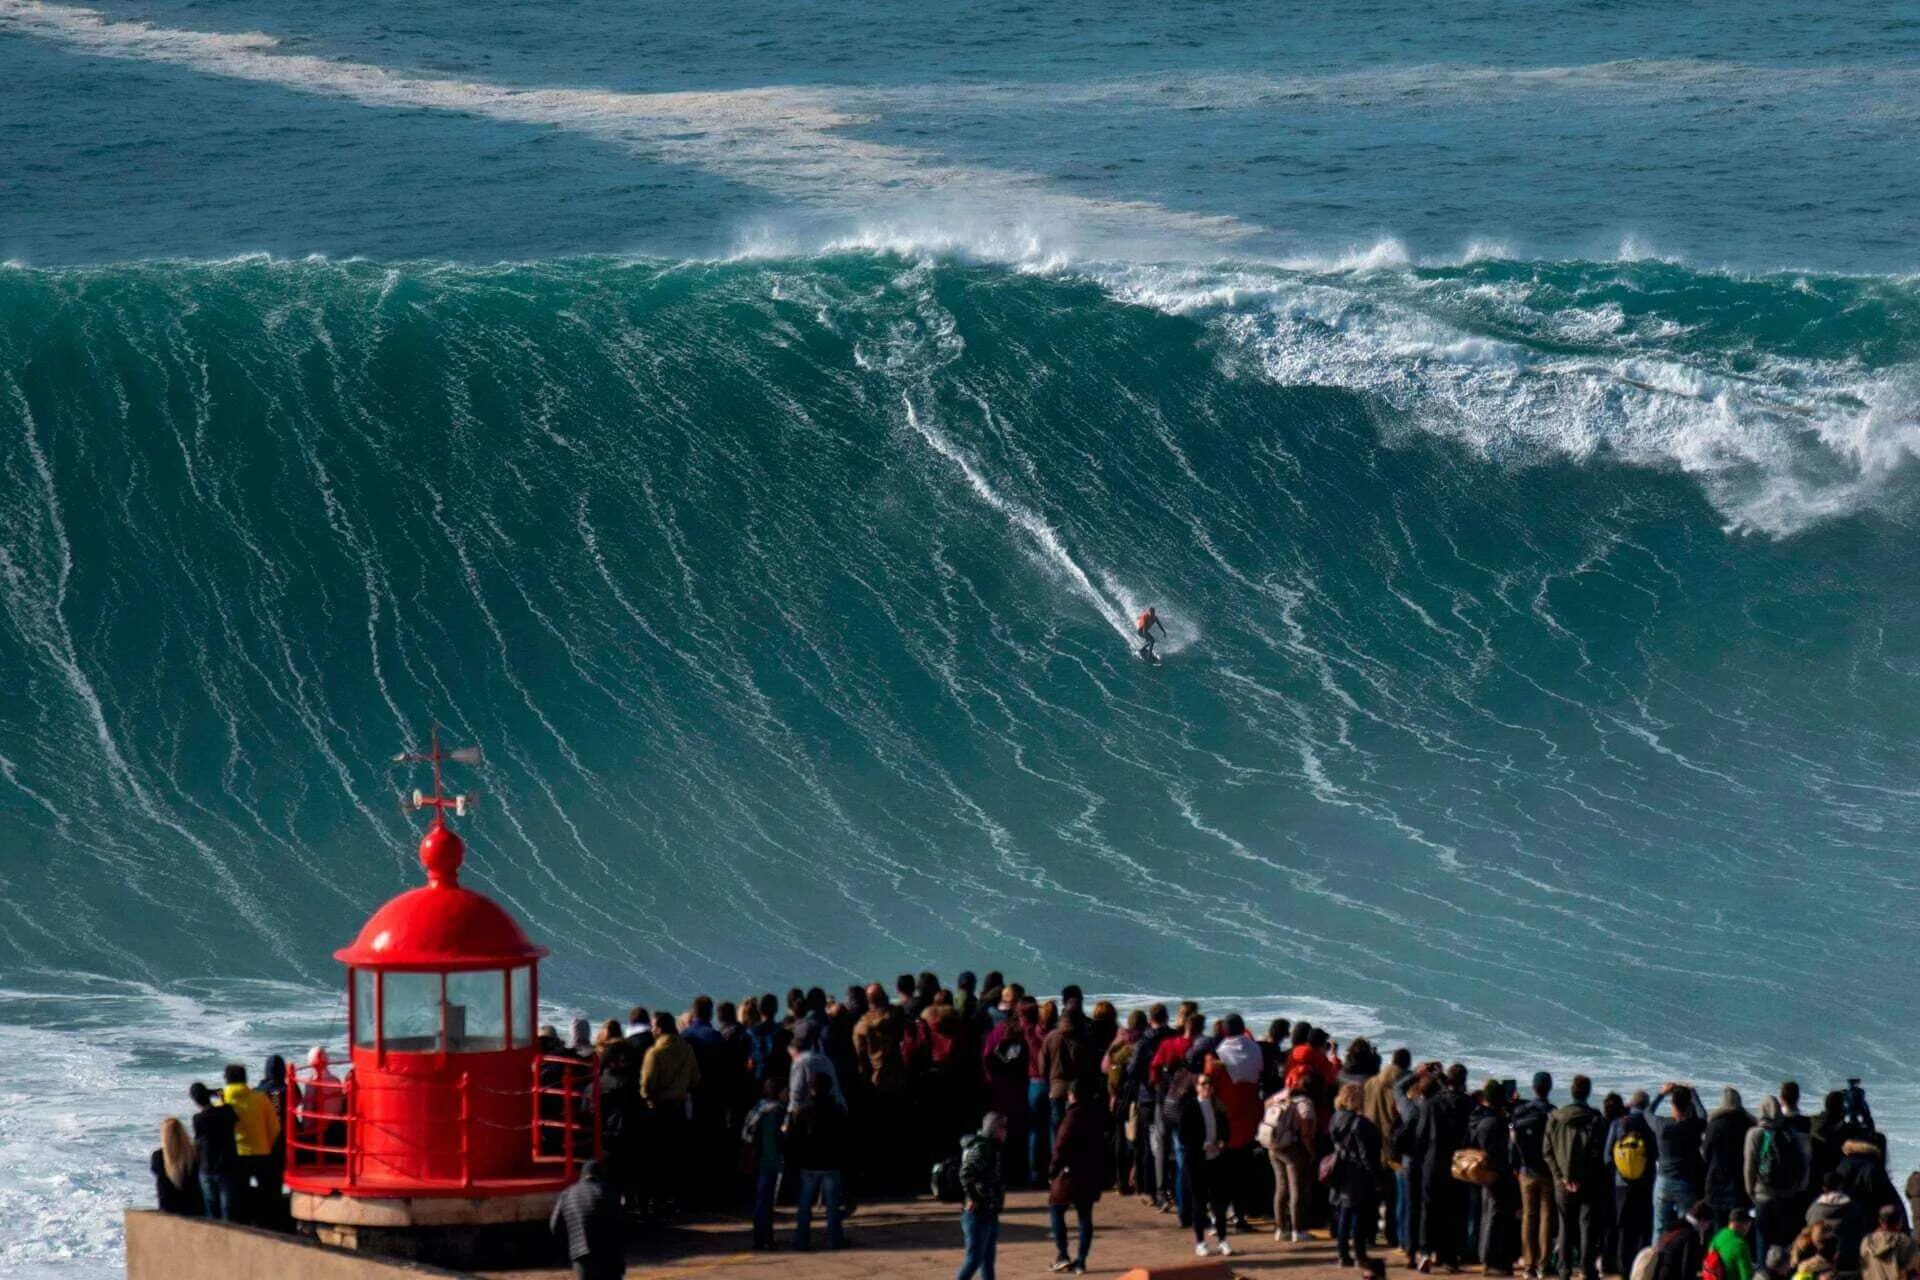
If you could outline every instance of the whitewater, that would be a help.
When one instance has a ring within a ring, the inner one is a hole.
[[[1152,6],[993,11],[986,45],[962,15],[914,13],[877,30],[851,5],[780,16],[726,4],[638,19],[603,8],[421,6],[410,23],[260,0],[242,9],[0,2],[0,138],[12,159],[0,221],[0,919],[0,1266],[24,1276],[116,1275],[119,1207],[148,1200],[145,1155],[192,1079],[343,1036],[334,948],[417,873],[393,755],[439,723],[487,750],[468,872],[554,950],[541,983],[553,1019],[934,967],[1320,1021],[1504,1074],[1585,1069],[1610,1088],[1687,1076],[1760,1094],[1794,1074],[1814,1093],[1861,1074],[1903,1173],[1920,1130],[1905,1075],[1920,1046],[1900,970],[1920,819],[1915,454],[1920,451],[1920,263],[1914,262],[1914,32],[1848,15],[1683,13],[1477,25],[1436,5],[1266,23],[1228,11],[1185,22]],[[1159,668],[1135,660],[1130,619],[1153,604],[1169,625]]]

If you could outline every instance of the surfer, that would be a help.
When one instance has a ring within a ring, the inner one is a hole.
[[[1135,626],[1136,632],[1144,641],[1138,653],[1142,659],[1156,663],[1158,659],[1154,649],[1155,641],[1151,631],[1157,626],[1164,638],[1166,631],[1164,623],[1160,621],[1154,608],[1150,605],[1140,614]]]

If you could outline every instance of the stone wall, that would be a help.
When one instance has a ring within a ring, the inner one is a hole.
[[[298,1237],[218,1222],[142,1210],[127,1210],[125,1217],[127,1280],[366,1280],[476,1280],[467,1273],[331,1248]]]

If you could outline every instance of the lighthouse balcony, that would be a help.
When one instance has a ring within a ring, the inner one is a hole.
[[[481,1198],[532,1195],[562,1189],[577,1177],[581,1164],[600,1155],[600,1101],[594,1065],[571,1056],[509,1052],[460,1054],[456,1071],[440,1055],[388,1053],[381,1063],[359,1065],[343,1079],[302,1079],[290,1069],[285,1097],[286,1184],[298,1194],[366,1199]]]

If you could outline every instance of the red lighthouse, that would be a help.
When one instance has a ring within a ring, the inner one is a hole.
[[[458,1264],[481,1252],[497,1257],[514,1235],[537,1236],[556,1193],[575,1178],[580,1162],[598,1152],[597,1104],[591,1067],[572,1057],[543,1054],[537,1035],[538,963],[546,954],[493,899],[459,883],[465,845],[445,821],[448,810],[464,815],[470,797],[444,795],[441,774],[444,760],[477,762],[478,750],[443,753],[435,732],[430,753],[399,760],[433,764],[434,793],[414,792],[413,807],[435,810],[419,848],[427,883],[399,894],[373,914],[352,944],[334,953],[347,967],[347,1022],[351,1069],[342,1079],[321,1072],[289,1080],[287,1183],[294,1193],[293,1214],[305,1227],[332,1243]]]

